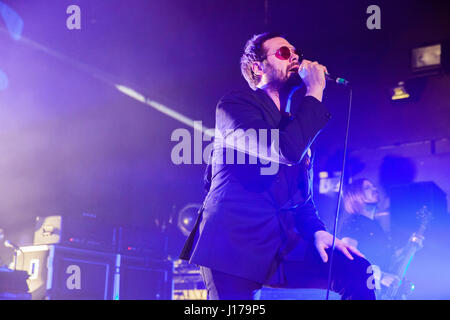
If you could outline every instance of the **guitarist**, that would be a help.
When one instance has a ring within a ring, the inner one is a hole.
[[[346,214],[340,233],[343,241],[353,246],[357,246],[360,251],[364,252],[369,261],[378,267],[380,272],[374,272],[377,289],[389,287],[400,280],[396,275],[388,272],[391,263],[391,259],[394,255],[394,248],[389,236],[389,214],[385,212],[381,215],[377,214],[380,197],[379,193],[377,189],[369,179],[358,179],[346,187],[344,191],[343,198],[344,207]],[[380,215],[383,220],[379,219]]]

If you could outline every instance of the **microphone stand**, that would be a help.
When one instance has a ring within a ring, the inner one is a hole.
[[[350,120],[352,101],[352,89],[350,86],[349,99],[349,106],[348,111],[346,131],[344,143],[343,161],[339,187],[338,196],[337,208],[336,209],[334,223],[333,237],[332,248],[330,256],[329,265],[328,278],[328,282],[326,294],[326,300],[329,300],[329,294],[331,285],[331,281],[332,267],[335,248],[335,244],[338,225],[338,221],[340,205],[342,192],[342,188],[344,180],[346,160],[347,154],[348,140]]]
[[[17,264],[18,256],[18,252],[21,251],[20,247],[19,247],[11,242],[12,241],[6,240],[4,242],[4,246],[10,248],[12,248],[14,251],[14,270],[17,270]]]

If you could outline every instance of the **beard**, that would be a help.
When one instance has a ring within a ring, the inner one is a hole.
[[[289,88],[299,87],[302,83],[302,81],[300,76],[297,71],[293,73],[292,72],[285,83],[285,85],[288,89]]]
[[[297,72],[291,73],[288,75],[279,70],[277,70],[270,64],[266,65],[268,76],[269,81],[268,81],[270,88],[281,91],[289,91],[296,87],[298,87],[302,84],[302,80]]]
[[[302,86],[302,81],[300,75],[296,72],[291,72],[287,74],[281,71],[274,68],[270,65],[266,65],[267,69],[266,69],[268,80],[268,85],[271,89],[279,92],[279,96],[281,105],[285,107],[289,97]]]

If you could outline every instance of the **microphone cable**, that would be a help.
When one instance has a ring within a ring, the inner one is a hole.
[[[342,165],[342,169],[341,173],[339,186],[337,206],[335,214],[333,235],[332,248],[329,261],[328,280],[326,295],[326,300],[329,300],[329,295],[331,284],[331,278],[333,262],[335,248],[336,236],[338,225],[339,211],[341,203],[342,190],[344,179],[345,170],[347,153],[348,141],[349,130],[350,124],[350,119],[352,103],[352,89],[349,85],[349,100],[346,131],[344,142],[344,148]],[[348,86],[348,82],[344,85]]]

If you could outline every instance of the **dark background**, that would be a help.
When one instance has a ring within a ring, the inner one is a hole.
[[[167,220],[188,203],[202,201],[204,196],[202,184],[204,165],[173,165],[170,154],[175,142],[169,141],[173,130],[187,126],[117,91],[112,83],[125,85],[195,120],[201,120],[206,127],[213,127],[215,105],[220,96],[237,87],[247,86],[239,70],[239,60],[244,44],[254,34],[269,30],[282,31],[291,43],[303,50],[306,58],[326,65],[330,73],[343,76],[353,83],[353,109],[349,145],[350,150],[450,138],[450,76],[445,73],[423,78],[414,101],[395,104],[390,101],[389,89],[399,81],[411,78],[410,49],[450,38],[449,1],[276,1],[270,0],[226,1],[62,0],[9,0],[4,2],[18,13],[24,21],[22,39],[15,40],[6,33],[4,21],[0,22],[0,68],[8,78],[8,85],[0,94],[0,226],[18,245],[31,244],[35,217],[40,215],[93,213],[119,224],[135,224],[146,227],[153,226],[156,218]],[[317,141],[316,170],[329,169],[329,158],[342,150],[348,102],[348,91],[328,84],[324,100],[334,117]],[[366,7],[376,3],[381,9],[381,30],[368,30]],[[67,30],[67,6],[75,4],[81,8],[81,30]],[[172,254],[176,254],[184,239],[174,226],[171,246]]]

